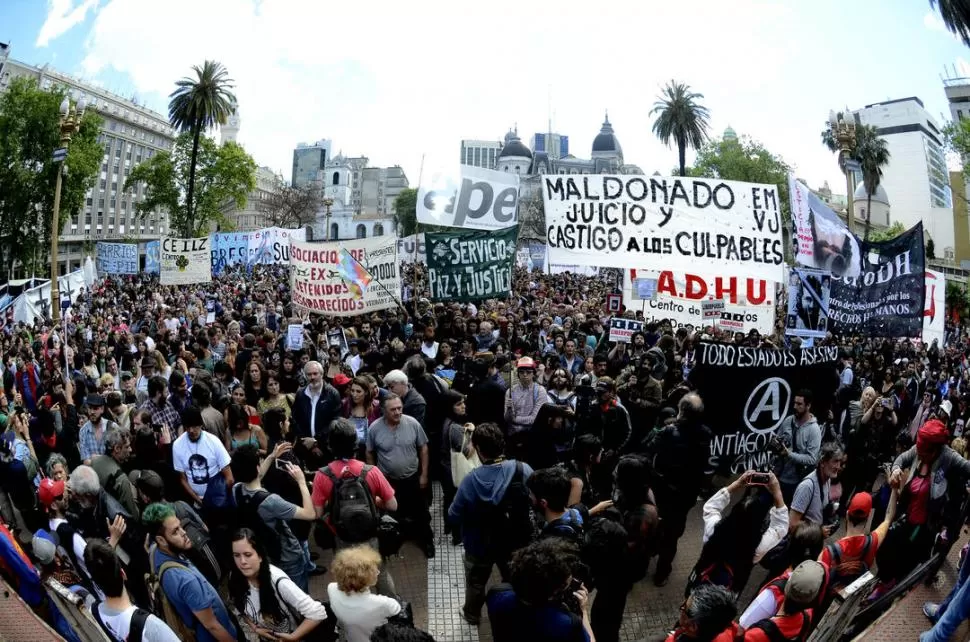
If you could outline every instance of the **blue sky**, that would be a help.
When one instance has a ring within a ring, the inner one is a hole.
[[[414,185],[423,163],[457,162],[461,138],[498,139],[515,124],[523,138],[547,129],[552,114],[554,130],[569,135],[572,153],[585,158],[607,110],[628,161],[665,174],[676,164],[676,153],[660,144],[651,133],[649,110],[663,83],[672,78],[689,83],[712,113],[711,131],[718,135],[729,125],[783,156],[813,187],[828,179],[837,192],[841,183],[834,157],[818,143],[829,109],[917,95],[942,126],[949,114],[940,78],[946,67],[970,77],[970,51],[945,31],[926,0],[690,1],[667,3],[621,0],[611,3],[565,1],[549,12],[544,4],[496,0],[477,6],[438,0],[338,4],[308,0],[5,0],[0,3],[0,41],[11,42],[13,58],[52,66],[164,111],[173,82],[208,57],[222,61],[236,81],[242,121],[240,139],[257,161],[289,176],[292,150],[297,142],[328,138],[347,155],[368,155],[374,165],[402,164]]]

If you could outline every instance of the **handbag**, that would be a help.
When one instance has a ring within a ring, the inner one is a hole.
[[[393,624],[414,628],[414,618],[412,604],[398,596],[394,597],[401,607],[399,613],[388,618],[387,622]]]
[[[473,451],[470,457],[466,457],[464,454],[468,444],[469,436],[472,431],[466,429],[464,433],[461,448],[458,452],[453,451],[450,453],[451,459],[451,469],[452,481],[455,488],[459,487],[463,479],[473,470],[481,465],[477,451]]]

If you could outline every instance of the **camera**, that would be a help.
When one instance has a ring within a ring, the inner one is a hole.
[[[749,485],[758,485],[767,486],[770,481],[770,477],[769,473],[760,473],[754,473],[750,476],[748,481]]]
[[[574,594],[583,587],[583,583],[580,579],[573,577],[568,586],[564,591],[562,597],[562,604],[567,610],[581,617],[583,613],[581,604]]]

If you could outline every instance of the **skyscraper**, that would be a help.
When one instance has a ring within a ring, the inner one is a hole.
[[[301,187],[313,181],[321,180],[321,174],[330,158],[332,142],[328,139],[323,139],[313,143],[299,143],[293,154],[293,166],[291,183],[293,187]]]
[[[549,132],[551,133],[536,133],[533,138],[533,151],[538,152],[545,152],[551,160],[558,160],[564,158],[569,155],[569,137],[564,135]]]
[[[863,124],[875,126],[879,136],[886,140],[890,156],[889,164],[884,168],[881,183],[888,195],[891,204],[890,223],[898,221],[908,228],[922,220],[927,237],[933,239],[939,255],[944,256],[954,250],[954,233],[949,178],[944,155],[942,134],[935,120],[925,109],[921,100],[915,96],[866,105],[856,112]]]
[[[146,187],[141,183],[128,192],[123,190],[125,181],[133,167],[149,159],[158,152],[170,150],[177,135],[165,116],[127,99],[44,66],[38,67],[9,58],[9,48],[1,48],[0,57],[0,92],[4,91],[11,81],[18,77],[34,78],[41,89],[63,88],[73,100],[79,100],[82,95],[86,97],[89,110],[94,109],[104,120],[99,140],[105,148],[99,175],[78,214],[70,218],[60,231],[59,253],[61,274],[78,268],[84,260],[83,243],[91,241],[133,239],[145,240],[156,239],[169,234],[167,213],[158,209],[142,217],[136,216],[135,205],[146,197]]]

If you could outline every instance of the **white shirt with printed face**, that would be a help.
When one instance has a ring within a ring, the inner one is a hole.
[[[209,482],[213,478],[221,474],[222,469],[229,465],[230,457],[225,447],[219,439],[210,433],[203,431],[197,442],[191,442],[188,432],[182,434],[173,445],[173,466],[177,472],[184,473],[192,489],[200,497],[204,497]]]

